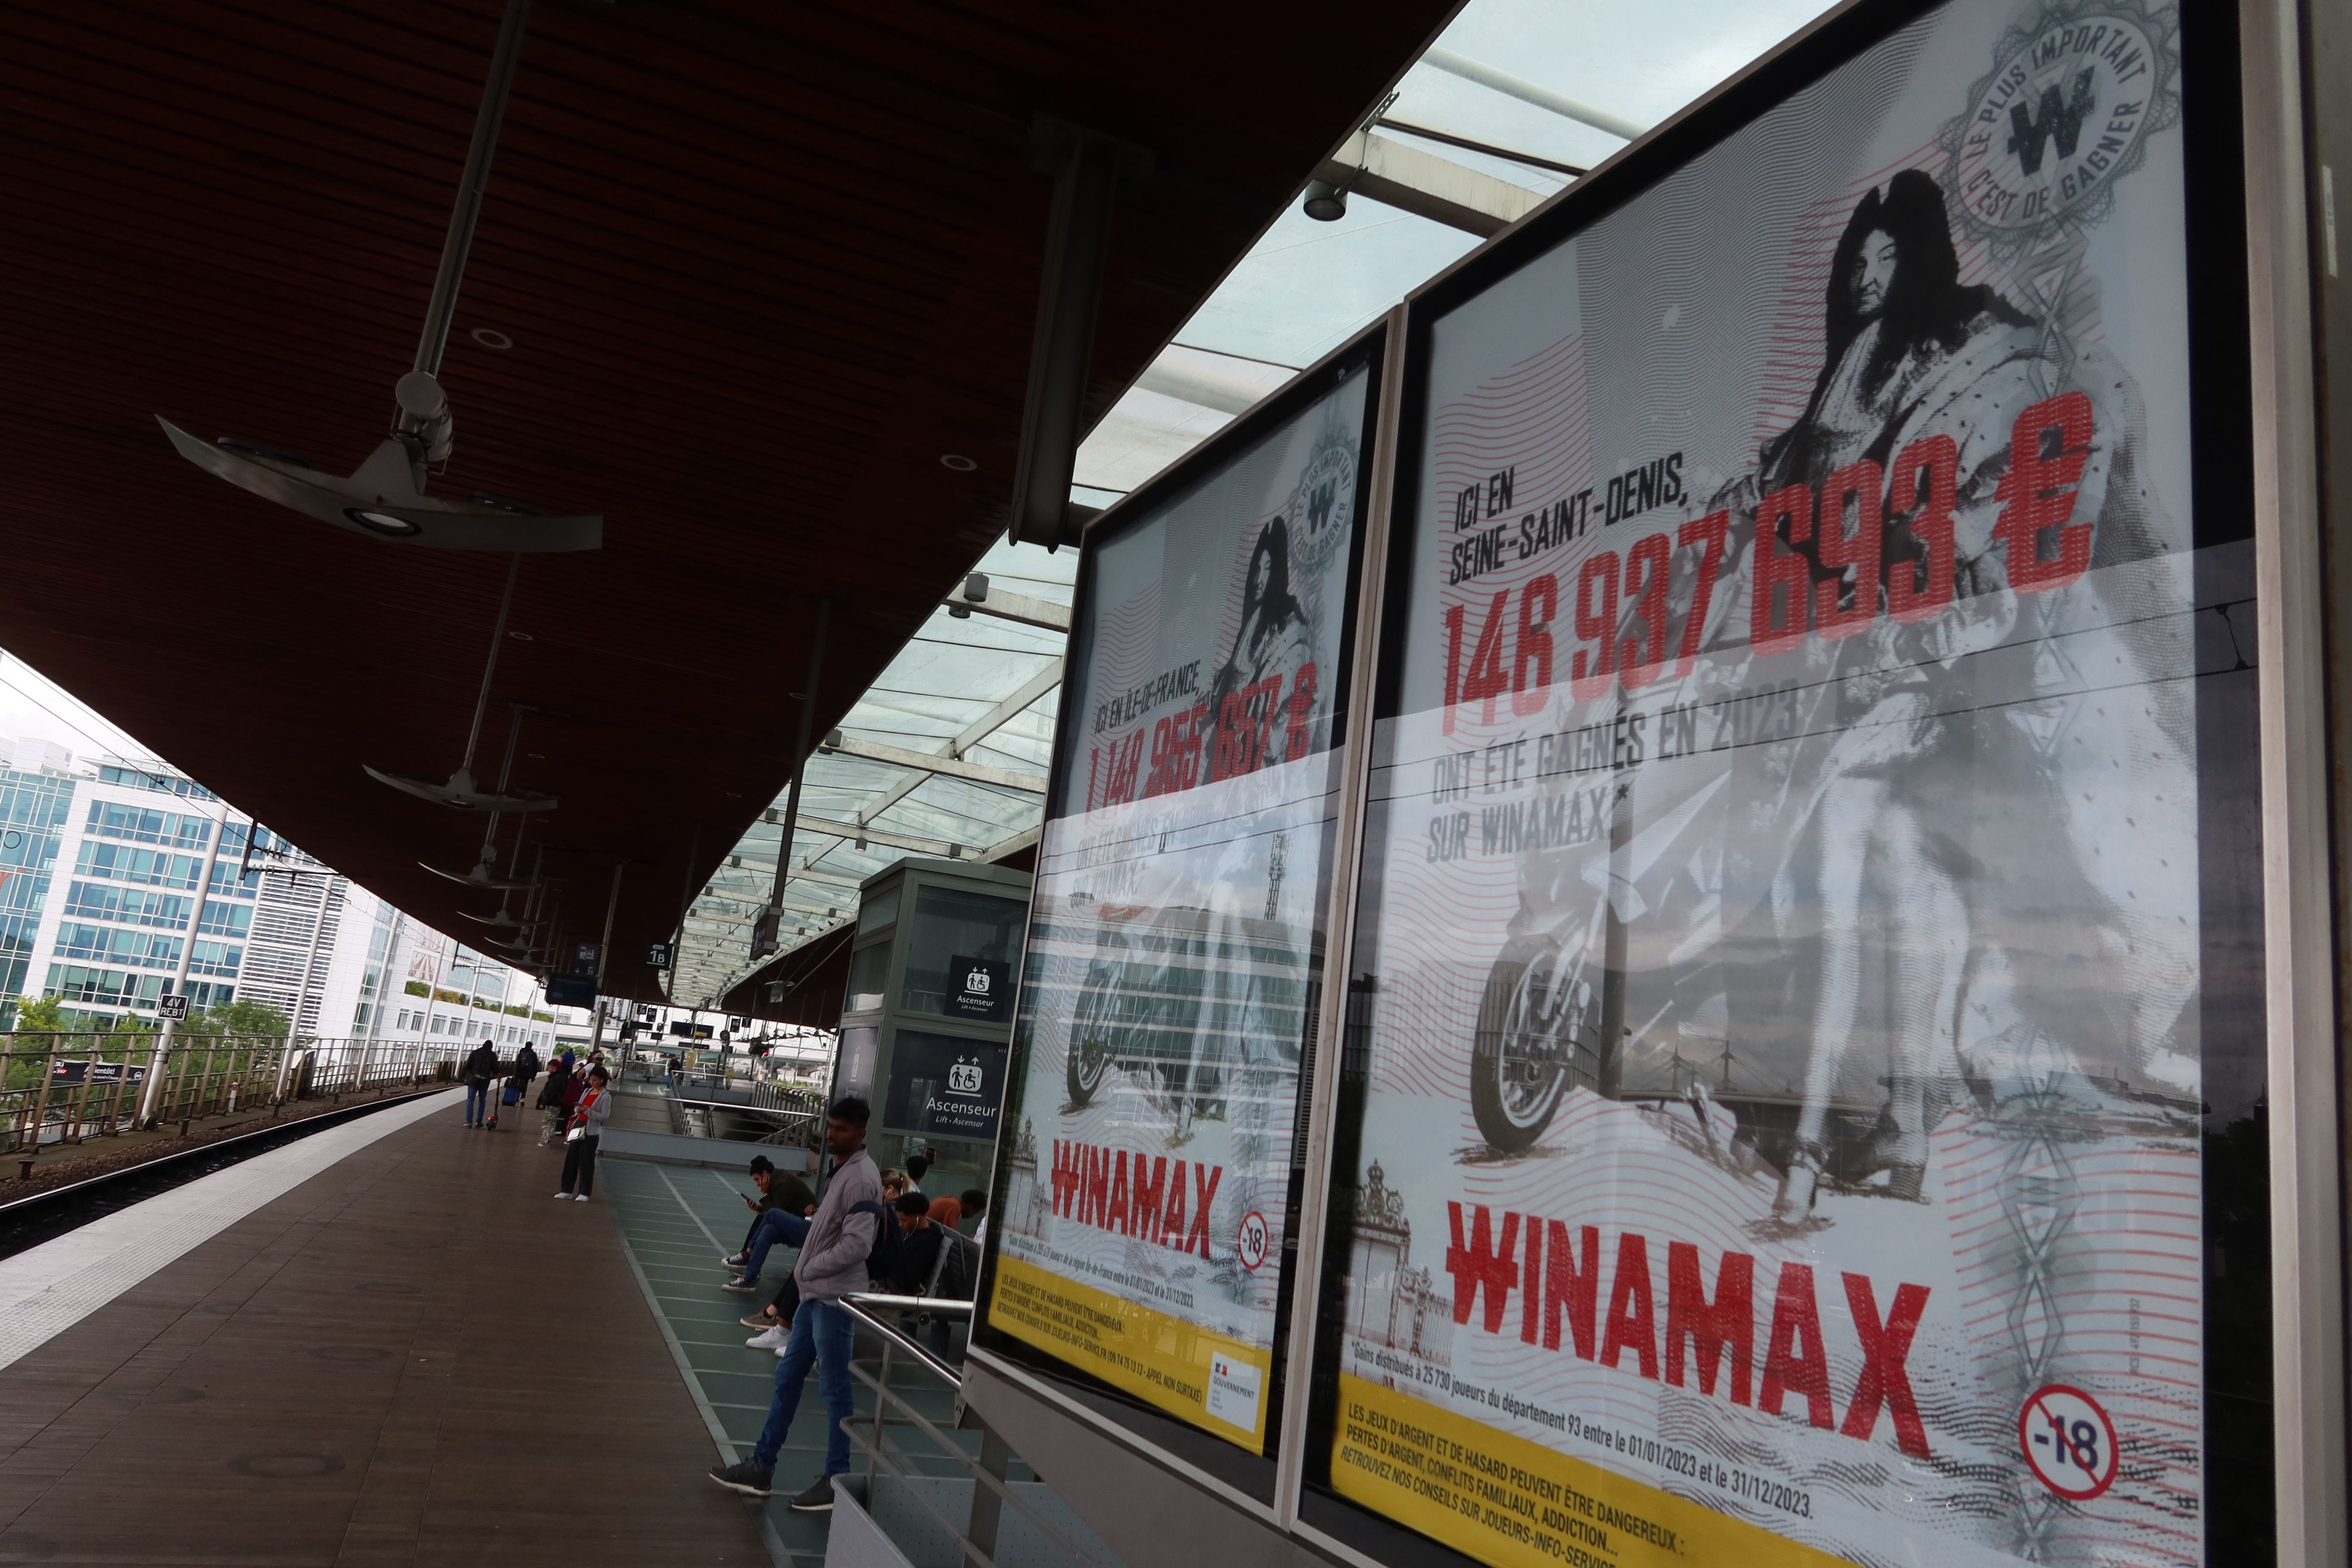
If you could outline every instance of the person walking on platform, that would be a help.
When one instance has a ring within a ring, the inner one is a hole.
[[[490,1086],[498,1075],[499,1064],[495,1045],[486,1038],[464,1061],[463,1075],[466,1089],[466,1124],[468,1130],[484,1126]]]
[[[797,1511],[829,1511],[835,1504],[831,1478],[849,1471],[849,1442],[842,1425],[855,1415],[853,1381],[849,1367],[855,1343],[854,1321],[840,1304],[842,1297],[869,1289],[868,1264],[888,1218],[882,1207],[878,1170],[864,1148],[871,1110],[864,1100],[851,1095],[836,1101],[828,1111],[826,1148],[836,1163],[793,1274],[801,1296],[787,1343],[778,1358],[771,1410],[750,1458],[709,1471],[719,1485],[752,1496],[771,1496],[774,1465],[793,1420],[812,1365],[816,1369],[826,1415],[827,1441],[824,1474],[790,1501]]]
[[[570,1051],[562,1053],[551,1064],[546,1083],[538,1096],[537,1104],[543,1111],[540,1141],[541,1147],[550,1147],[558,1142],[564,1130],[567,1111],[566,1093],[573,1075],[573,1059]]]
[[[570,1115],[562,1188],[553,1195],[560,1200],[589,1201],[593,1189],[596,1153],[602,1131],[612,1109],[608,1072],[603,1066],[591,1068],[586,1088]]]
[[[496,1129],[500,1108],[512,1107],[520,1120],[522,1116],[530,1082],[538,1075],[540,1063],[535,1050],[527,1041],[519,1052],[497,1105],[492,1108],[489,1125]]]

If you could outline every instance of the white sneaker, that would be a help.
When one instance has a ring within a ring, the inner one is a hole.
[[[784,1344],[778,1344],[773,1352],[777,1359],[783,1359],[788,1352],[788,1346]]]
[[[573,1195],[567,1192],[559,1192],[554,1194],[556,1201],[569,1201]]]
[[[747,1347],[755,1348],[781,1349],[789,1340],[789,1329],[782,1325],[777,1325],[746,1340]]]
[[[577,1194],[575,1202],[586,1202],[590,1201],[590,1194],[586,1193]]]

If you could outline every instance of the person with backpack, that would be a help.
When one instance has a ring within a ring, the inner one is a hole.
[[[867,1289],[873,1277],[888,1278],[901,1267],[900,1230],[883,1208],[878,1169],[864,1149],[871,1109],[864,1099],[849,1095],[835,1102],[828,1113],[825,1148],[836,1162],[793,1273],[800,1296],[787,1343],[779,1353],[770,1412],[751,1457],[731,1466],[714,1467],[709,1473],[722,1487],[758,1498],[772,1495],[774,1464],[791,1428],[810,1370],[816,1369],[826,1415],[827,1439],[824,1471],[811,1486],[790,1500],[799,1511],[828,1511],[834,1507],[833,1477],[849,1471],[849,1442],[842,1425],[855,1415],[854,1384],[849,1367],[855,1346],[854,1321],[840,1305],[841,1297]]]
[[[543,1113],[539,1146],[551,1147],[561,1140],[564,1129],[567,1103],[566,1096],[573,1075],[573,1058],[571,1052],[564,1051],[550,1064],[546,1083],[535,1101]]]
[[[514,1107],[520,1119],[530,1082],[539,1073],[540,1062],[534,1048],[526,1041],[519,1053],[500,1095],[499,1104],[493,1107],[489,1120],[489,1126],[495,1131],[501,1107]]]
[[[466,1125],[469,1130],[483,1127],[490,1084],[498,1077],[499,1064],[496,1049],[492,1041],[487,1039],[465,1059],[463,1076],[466,1088]]]

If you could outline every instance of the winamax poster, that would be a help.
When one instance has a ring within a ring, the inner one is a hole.
[[[1957,0],[1917,20],[1433,323],[1401,700],[1377,731],[1367,937],[1350,971],[1370,978],[1367,1107],[1348,1227],[1348,1317],[1331,1477],[1339,1490],[1492,1563],[2180,1562],[2200,1561],[2200,879],[2198,612],[2245,563],[2192,552],[2179,37],[2170,7]]]
[[[1208,478],[1107,539],[1089,541],[1087,608],[1073,639],[1064,756],[1040,849],[1025,978],[1018,1007],[1013,1157],[988,1321],[1087,1372],[1247,1447],[1263,1447],[1297,1092],[1333,800],[1332,710],[1340,676],[1368,375],[1360,369]]]

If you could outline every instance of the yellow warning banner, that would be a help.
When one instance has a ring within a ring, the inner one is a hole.
[[[1108,1383],[1222,1437],[1262,1452],[1271,1352],[1116,1297],[1000,1253],[988,1310],[988,1322]]]
[[[1740,1564],[1740,1568],[1846,1568],[1844,1560],[1708,1508],[1487,1426],[1393,1389],[1343,1373],[1331,1474],[1337,1491],[1496,1568],[1659,1568],[1695,1562]]]

